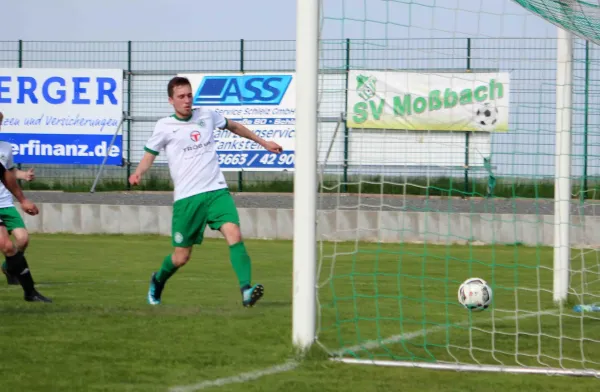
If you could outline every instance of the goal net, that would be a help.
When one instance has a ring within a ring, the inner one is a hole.
[[[299,245],[315,224],[305,210],[304,197],[315,188],[303,165],[316,158],[315,267],[315,342],[337,360],[402,366],[600,376],[600,304],[600,275],[598,193],[600,58],[600,9],[596,1],[555,0],[323,0],[319,2],[319,25],[316,157],[304,146],[307,123],[298,123],[296,172],[296,219],[296,240]],[[311,332],[300,315],[311,311],[310,290],[297,282],[312,282],[302,272],[311,258],[295,247],[295,337]],[[486,280],[492,290],[491,306],[482,312],[468,311],[458,300],[459,285],[473,276]],[[298,80],[306,75],[302,61],[308,39],[298,36]],[[299,88],[297,119],[306,107]]]

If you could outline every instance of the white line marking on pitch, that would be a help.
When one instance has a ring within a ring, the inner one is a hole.
[[[182,386],[174,387],[169,390],[171,392],[192,392],[212,387],[219,387],[235,383],[240,383],[257,379],[264,376],[290,371],[296,368],[300,364],[296,361],[288,361],[288,362],[263,369],[244,373],[234,376],[201,382],[197,384],[186,386]]]
[[[437,325],[424,330],[422,329],[402,334],[392,336],[382,340],[374,340],[366,341],[363,343],[341,349],[334,352],[337,355],[341,355],[349,351],[353,351],[370,350],[378,347],[382,345],[393,344],[405,340],[411,340],[428,334],[440,332],[445,330],[451,325]],[[556,315],[557,313],[553,311],[538,311],[540,312],[527,313],[522,315],[502,317],[483,321],[480,322],[476,321],[471,324],[466,322],[456,324],[452,324],[452,326],[458,326],[462,327],[472,325],[483,324],[487,322],[497,322],[517,320],[525,319],[545,315]]]
[[[172,387],[168,392],[194,392],[212,387],[220,387],[231,384],[252,381],[264,376],[281,373],[293,370],[299,366],[299,362],[295,361],[288,361],[288,362],[259,370],[247,372],[234,376],[201,382],[193,385]],[[342,355],[346,351],[352,351],[367,350],[375,348],[381,345],[394,343],[411,340],[427,334],[441,332],[448,327],[439,325],[425,330],[422,329],[415,331],[389,337],[380,341],[376,340],[367,341],[362,344],[349,347],[333,352],[338,355]],[[550,311],[542,311],[522,315],[503,317],[495,319],[496,322],[530,318],[542,315],[556,315],[556,312]],[[461,323],[453,325],[462,326],[468,326],[468,323]],[[480,324],[476,321],[473,325]]]

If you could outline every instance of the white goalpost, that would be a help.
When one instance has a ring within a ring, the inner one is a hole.
[[[293,289],[293,343],[303,350],[311,346],[315,338],[316,318],[316,255],[317,177],[317,110],[318,96],[319,0],[297,0],[296,79],[297,87],[296,100],[296,127],[295,150],[294,195]]]
[[[556,139],[555,146],[556,150],[555,157],[555,205],[554,216],[555,220],[554,247],[554,271],[553,292],[554,300],[561,304],[567,300],[569,280],[570,245],[570,216],[571,184],[571,147],[573,76],[573,37],[571,33],[559,27],[557,31],[557,62],[556,85]]]
[[[589,147],[600,138],[600,121],[594,120],[593,93],[600,75],[600,49],[594,46],[600,40],[600,5],[582,1],[534,0],[463,1],[369,0],[297,0],[296,5],[296,130],[295,137],[292,343],[301,353],[318,344],[336,362],[430,369],[600,377],[600,299],[599,215],[595,212],[600,165],[593,164],[600,154]],[[456,296],[462,282],[473,277],[484,279],[492,290],[491,305],[483,311],[468,311]],[[529,39],[532,24],[554,35]],[[494,25],[500,30],[497,37],[491,30]]]

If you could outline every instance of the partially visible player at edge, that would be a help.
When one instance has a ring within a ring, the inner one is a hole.
[[[160,151],[165,151],[172,180],[174,184],[174,198],[172,222],[172,243],[174,250],[171,255],[166,256],[159,271],[152,273],[147,299],[149,304],[154,305],[160,304],[162,292],[167,281],[176,271],[188,262],[194,245],[202,243],[206,225],[222,233],[229,247],[230,260],[238,279],[242,297],[242,304],[247,307],[252,306],[263,296],[264,288],[259,284],[251,285],[251,261],[241,236],[240,225],[237,209],[219,165],[213,131],[218,128],[227,129],[233,133],[257,143],[270,152],[281,153],[283,148],[272,141],[265,141],[243,125],[225,118],[220,114],[206,108],[192,109],[192,89],[188,78],[174,77],[168,84],[167,89],[169,102],[174,108],[174,114],[157,121],[155,128],[144,149],[145,153],[134,173],[128,179],[133,186],[139,184],[144,173],[150,168]]]
[[[18,171],[14,168],[12,146],[5,142],[0,142],[0,180],[4,186],[0,186],[0,250],[4,255],[6,259],[2,266],[2,270],[7,277],[9,284],[19,283],[24,291],[24,300],[31,302],[53,302],[48,298],[44,297],[36,289],[24,252],[28,242],[28,235],[21,217],[14,206],[11,194],[18,200],[24,212],[30,215],[37,215],[39,212],[37,207],[25,197],[17,182],[17,178],[28,179],[33,177],[33,171],[25,172]],[[17,242],[16,247],[11,239],[8,231],[12,231]],[[4,116],[0,111],[0,126]]]

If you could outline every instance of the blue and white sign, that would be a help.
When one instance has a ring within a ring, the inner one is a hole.
[[[123,71],[118,69],[42,69],[20,68],[0,68],[0,111],[5,115],[0,130],[0,140],[6,141],[12,144],[15,163],[38,164],[79,164],[100,165],[107,155],[106,165],[122,165],[122,132],[120,128],[113,145],[108,148],[121,120],[123,112]]]
[[[225,171],[277,171],[294,169],[295,111],[295,75],[291,73],[252,73],[200,74],[179,74],[192,82],[193,107],[207,107],[218,112],[227,118],[241,123],[264,139],[274,141],[283,147],[284,151],[280,154],[270,153],[256,143],[236,135],[227,130],[214,130],[221,168]]]

